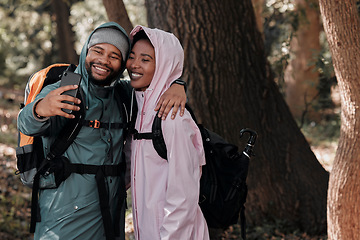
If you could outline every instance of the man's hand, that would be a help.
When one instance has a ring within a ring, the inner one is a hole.
[[[171,109],[172,108],[173,108],[172,112],[171,119],[174,119],[176,115],[179,108],[180,106],[180,116],[183,116],[185,110],[186,98],[186,94],[184,88],[184,86],[177,84],[172,84],[170,88],[166,91],[164,93],[160,98],[159,102],[154,110],[159,112],[158,116],[162,118],[162,120],[165,120],[167,116]]]
[[[36,114],[42,117],[61,116],[68,118],[75,118],[75,116],[71,114],[66,113],[61,109],[67,109],[75,111],[79,111],[80,107],[70,104],[69,104],[62,101],[67,101],[71,102],[75,104],[80,104],[80,99],[76,98],[66,95],[60,95],[66,91],[75,89],[79,86],[75,85],[68,85],[56,89],[50,92],[42,99],[38,102],[35,108]]]

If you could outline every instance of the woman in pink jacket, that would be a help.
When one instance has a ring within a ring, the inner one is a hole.
[[[201,166],[205,164],[205,159],[200,132],[188,111],[184,115],[173,120],[168,118],[162,122],[162,129],[167,149],[167,161],[159,156],[153,147],[152,140],[133,140],[131,146],[131,178],[132,202],[135,234],[136,240],[154,240],[158,239],[181,240],[203,240],[209,239],[208,228],[198,203],[199,193],[199,184],[201,173]],[[183,69],[184,52],[179,41],[173,34],[161,30],[138,26],[129,34],[133,43],[127,66],[132,85],[135,91],[138,108],[138,113],[135,128],[140,133],[151,132],[152,125],[156,112],[153,110],[162,93],[169,88],[171,82],[180,77]]]

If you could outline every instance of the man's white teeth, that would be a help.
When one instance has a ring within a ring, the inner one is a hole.
[[[95,66],[96,69],[100,71],[106,72],[106,70]]]

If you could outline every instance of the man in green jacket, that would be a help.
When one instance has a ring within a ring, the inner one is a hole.
[[[130,46],[129,38],[126,33],[118,24],[110,22],[100,26],[91,33],[81,52],[79,63],[75,72],[81,74],[82,80],[79,87],[84,94],[82,105],[86,107],[84,120],[102,122],[106,127],[97,128],[92,125],[84,125],[74,141],[63,155],[72,163],[88,165],[105,166],[117,166],[126,161],[123,156],[124,138],[124,129],[111,126],[120,125],[126,121],[121,113],[122,106],[118,106],[115,96],[115,85],[120,84],[129,94],[132,90],[128,81],[119,81],[124,69]],[[124,213],[125,206],[124,195],[125,169],[120,175],[114,176],[105,175],[103,183],[104,189],[98,192],[97,174],[91,173],[73,173],[56,188],[54,174],[40,177],[40,182],[39,205],[41,220],[36,223],[34,239],[116,239],[124,239]],[[41,136],[43,141],[45,155],[49,152],[49,148],[62,130],[66,122],[76,116],[65,112],[61,109],[68,109],[74,111],[79,111],[80,99],[61,94],[65,91],[76,88],[76,86],[59,87],[61,83],[57,82],[44,88],[34,101],[23,108],[18,117],[18,129],[26,135]],[[173,109],[176,109],[187,100],[182,89],[175,98],[177,103]],[[100,202],[105,198],[107,202],[100,207]],[[75,105],[64,103],[64,100],[75,103]],[[179,92],[179,86],[174,89],[175,93]],[[165,115],[169,112],[170,108],[166,107]],[[172,96],[171,104],[175,103]],[[111,214],[106,215],[106,211]],[[105,207],[109,209],[100,209]]]

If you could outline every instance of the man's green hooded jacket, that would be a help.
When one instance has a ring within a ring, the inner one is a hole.
[[[78,174],[72,173],[58,188],[54,188],[54,174],[41,178],[39,186],[47,188],[40,191],[39,202],[41,221],[36,224],[34,239],[105,239],[103,222],[100,210],[98,190],[94,174]],[[110,124],[108,128],[95,128],[83,126],[72,145],[68,148],[64,154],[72,163],[77,163],[97,165],[116,165],[124,161],[122,154],[123,150],[123,129],[111,128]],[[84,94],[83,104],[85,104],[85,119],[109,123],[120,123],[125,121],[120,114],[120,108],[115,99],[114,85],[121,84],[128,92],[132,91],[129,82],[119,80],[125,66],[122,69],[112,86],[106,87],[97,86],[91,83],[85,67],[85,61],[89,39],[93,33],[92,31],[82,50],[76,72],[82,75],[81,89]],[[18,129],[25,134],[35,136],[42,136],[45,154],[49,152],[49,148],[60,132],[68,119],[57,116],[42,120],[37,119],[33,113],[34,103],[59,86],[59,82],[44,88],[33,103],[29,104],[19,113],[18,122]],[[117,213],[123,212],[118,205],[119,191],[120,177],[106,177],[106,186],[109,199],[110,210],[113,220]],[[124,30],[117,23],[105,23],[97,28],[108,27],[117,28],[127,36]],[[114,227],[122,229],[124,224],[122,223]]]

